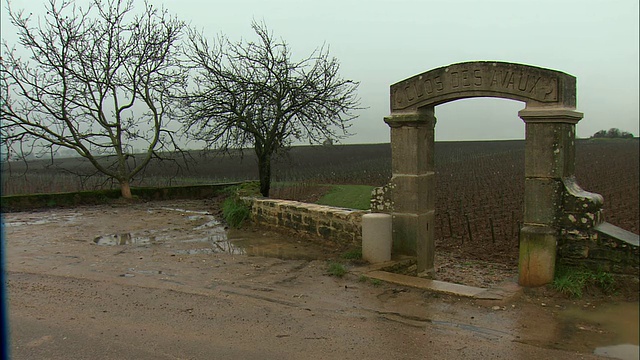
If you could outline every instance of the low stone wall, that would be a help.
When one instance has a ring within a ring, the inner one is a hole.
[[[640,267],[639,246],[639,236],[635,234],[605,222],[602,209],[604,200],[601,195],[588,192],[580,188],[574,177],[563,178],[564,190],[562,209],[563,216],[559,219],[560,235],[557,246],[557,258],[560,263],[575,266],[585,266],[595,270],[599,269],[609,272],[623,274],[637,275]]]
[[[588,231],[575,229],[571,230],[563,230],[558,246],[559,263],[575,266],[585,266],[595,270],[599,269],[609,272],[621,274],[637,275],[640,270],[639,263],[639,236],[608,223],[604,222],[593,229]]]
[[[109,189],[105,190],[84,191],[60,193],[18,195],[2,196],[0,199],[0,212],[22,211],[43,208],[66,207],[71,207],[81,205],[93,205],[102,204],[112,200],[121,198],[121,193],[120,189]],[[165,187],[131,187],[132,195],[145,200],[193,199],[199,199],[211,197],[216,195],[221,191],[231,186],[235,186],[242,183],[228,183],[224,184],[196,185]]]
[[[341,208],[305,203],[294,201],[257,198],[250,198],[251,208],[251,217],[254,222],[263,226],[281,228],[346,244],[360,245],[362,240],[361,220],[366,211]]]

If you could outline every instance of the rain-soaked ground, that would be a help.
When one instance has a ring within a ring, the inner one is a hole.
[[[295,240],[270,231],[263,231],[230,229],[225,227],[220,220],[207,211],[198,211],[164,207],[155,209],[151,208],[146,212],[152,215],[158,212],[175,212],[181,214],[191,225],[191,230],[174,234],[171,228],[158,230],[145,230],[138,232],[115,233],[96,236],[93,241],[96,245],[107,246],[140,245],[162,245],[170,247],[176,243],[183,245],[190,244],[185,248],[175,249],[175,254],[187,255],[220,253],[225,254],[270,257],[286,260],[324,260],[335,257],[336,253],[328,250],[327,248],[314,243],[304,243],[300,240]]]
[[[123,332],[113,349],[117,355],[106,352],[94,358],[116,358],[124,354],[139,358],[202,358],[207,351],[220,354],[220,348],[211,349],[211,338],[227,340],[228,358],[247,357],[247,349],[262,348],[254,358],[296,358],[302,351],[310,358],[326,358],[333,350],[337,358],[412,358],[432,355],[438,358],[554,358],[560,357],[638,359],[638,302],[627,302],[619,296],[572,300],[541,289],[522,291],[502,302],[451,297],[389,284],[381,284],[349,274],[341,279],[326,275],[327,260],[338,258],[345,249],[263,229],[226,230],[214,214],[214,205],[206,201],[175,201],[127,205],[101,206],[3,214],[11,304],[12,349],[16,359],[40,357],[44,354],[64,353],[66,358],[88,358],[83,344],[97,342],[118,328]],[[166,337],[167,349],[142,335],[148,334]],[[235,342],[237,332],[253,336],[249,343]],[[63,331],[78,337],[77,349],[70,340],[59,332]],[[503,282],[513,281],[511,272],[505,272]],[[177,338],[176,329],[193,336]],[[195,327],[219,330],[196,331]],[[167,318],[175,322],[166,326]]]

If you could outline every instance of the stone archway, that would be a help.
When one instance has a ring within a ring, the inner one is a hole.
[[[566,214],[567,201],[576,206],[582,200],[592,211],[592,222],[599,223],[602,199],[599,195],[582,192],[574,180],[575,136],[575,125],[584,115],[576,110],[576,77],[558,71],[520,64],[500,62],[464,62],[434,69],[391,85],[391,115],[384,119],[391,129],[392,165],[392,180],[377,196],[381,198],[374,210],[393,214],[393,253],[416,255],[419,276],[429,276],[434,274],[435,241],[434,237],[435,205],[434,130],[436,122],[435,106],[456,100],[475,97],[494,97],[523,101],[527,106],[517,114],[526,123],[525,168],[525,194],[524,223],[520,231],[519,283],[524,286],[536,286],[548,283],[553,280],[556,256],[556,247],[560,234],[560,225]]]

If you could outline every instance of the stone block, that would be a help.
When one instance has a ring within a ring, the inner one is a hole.
[[[564,188],[563,207],[566,212],[585,213],[589,212],[594,213],[599,211],[602,209],[604,201],[603,197],[599,194],[586,191],[579,186],[574,176],[562,178]]]
[[[417,257],[418,274],[425,273],[433,273],[434,269],[435,243],[435,238],[434,234],[435,226],[435,212],[433,211],[427,213],[419,214],[393,213],[393,243],[392,250],[394,254],[410,255]]]
[[[326,226],[318,226],[317,230],[317,234],[321,237],[325,239],[329,239],[331,238],[332,230],[330,227]]]
[[[573,229],[580,230],[587,230],[595,228],[603,222],[603,218],[602,211],[592,212],[584,212],[580,213],[572,212],[566,212],[566,211],[561,214],[559,225],[561,228],[569,230]]]
[[[393,190],[393,184],[390,183],[384,186],[376,188],[372,191],[371,204],[371,212],[375,212],[390,213],[394,211]]]
[[[415,175],[424,173],[434,171],[435,167],[434,158],[434,142],[435,136],[434,129],[424,124],[414,126],[391,127],[391,134],[392,162],[392,174],[411,174]]]
[[[426,174],[413,176],[403,175],[394,175],[391,180],[394,188],[394,212],[421,214],[435,209],[436,193],[435,174],[431,172]]]
[[[557,232],[554,228],[547,226],[526,225],[520,230],[519,273],[519,285],[527,287],[535,287],[544,285],[552,282],[554,278],[556,255],[556,246],[558,238]]]
[[[524,223],[547,225],[554,226],[559,223],[562,200],[562,183],[554,179],[542,179],[536,178],[532,179],[526,178],[525,183],[524,214]]]
[[[525,155],[525,177],[543,177],[559,179],[563,177],[573,176],[575,172],[575,125],[562,123],[526,123],[526,130]]]

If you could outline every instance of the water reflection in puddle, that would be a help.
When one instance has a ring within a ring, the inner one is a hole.
[[[607,336],[598,334],[595,342],[597,346],[593,354],[605,356],[617,359],[632,359],[637,360],[639,357],[639,302],[631,302],[625,303],[602,305],[595,309],[575,307],[566,309],[560,316],[566,320],[577,323],[577,328],[582,331],[591,324],[603,329],[605,334],[612,334],[612,336]]]
[[[164,208],[160,208],[160,210],[170,211],[174,211],[183,213],[192,214],[204,215],[211,216],[211,213],[207,211],[202,211],[188,210],[177,208],[170,208],[162,207]],[[151,209],[150,208],[149,212],[153,212],[155,210]]]
[[[604,356],[616,359],[629,360],[636,360],[640,358],[640,353],[638,345],[625,344],[617,345],[596,348],[593,354],[597,355]]]
[[[208,212],[177,209],[162,208],[163,211],[177,211],[186,215],[185,217],[188,221],[193,223],[193,227],[178,235],[169,229],[150,232],[109,234],[93,238],[93,244],[105,246],[144,245],[171,244],[207,244],[206,246],[190,245],[174,250],[175,254],[186,255],[192,255],[222,253],[236,255],[271,257],[283,259],[308,260],[327,259],[335,255],[327,251],[326,247],[300,242],[278,234],[256,232],[252,231],[225,229],[219,220]]]
[[[120,234],[110,234],[97,237],[92,241],[97,245],[111,246],[120,245],[142,245],[151,244],[156,242],[156,238],[153,236],[149,237],[141,236],[136,236],[131,233],[124,233]]]
[[[253,233],[237,230],[229,230],[228,237],[234,246],[244,249],[246,255],[251,256],[272,257],[287,260],[309,260],[328,259],[336,255],[327,252],[327,249],[320,246],[308,243],[302,243],[276,234],[276,236],[257,233]]]
[[[52,213],[54,214],[42,213],[34,213],[31,217],[27,216],[26,219],[19,221],[11,221],[11,214],[5,215],[3,221],[3,226],[8,227],[30,226],[35,225],[42,225],[57,222],[66,222],[68,223],[77,222],[78,218],[83,215],[82,213],[60,214]]]
[[[246,253],[245,249],[240,247],[235,246],[232,242],[228,241],[211,241],[211,247],[204,248],[190,249],[181,249],[174,251],[178,254],[189,255],[205,254],[224,253],[236,255],[245,255]]]

